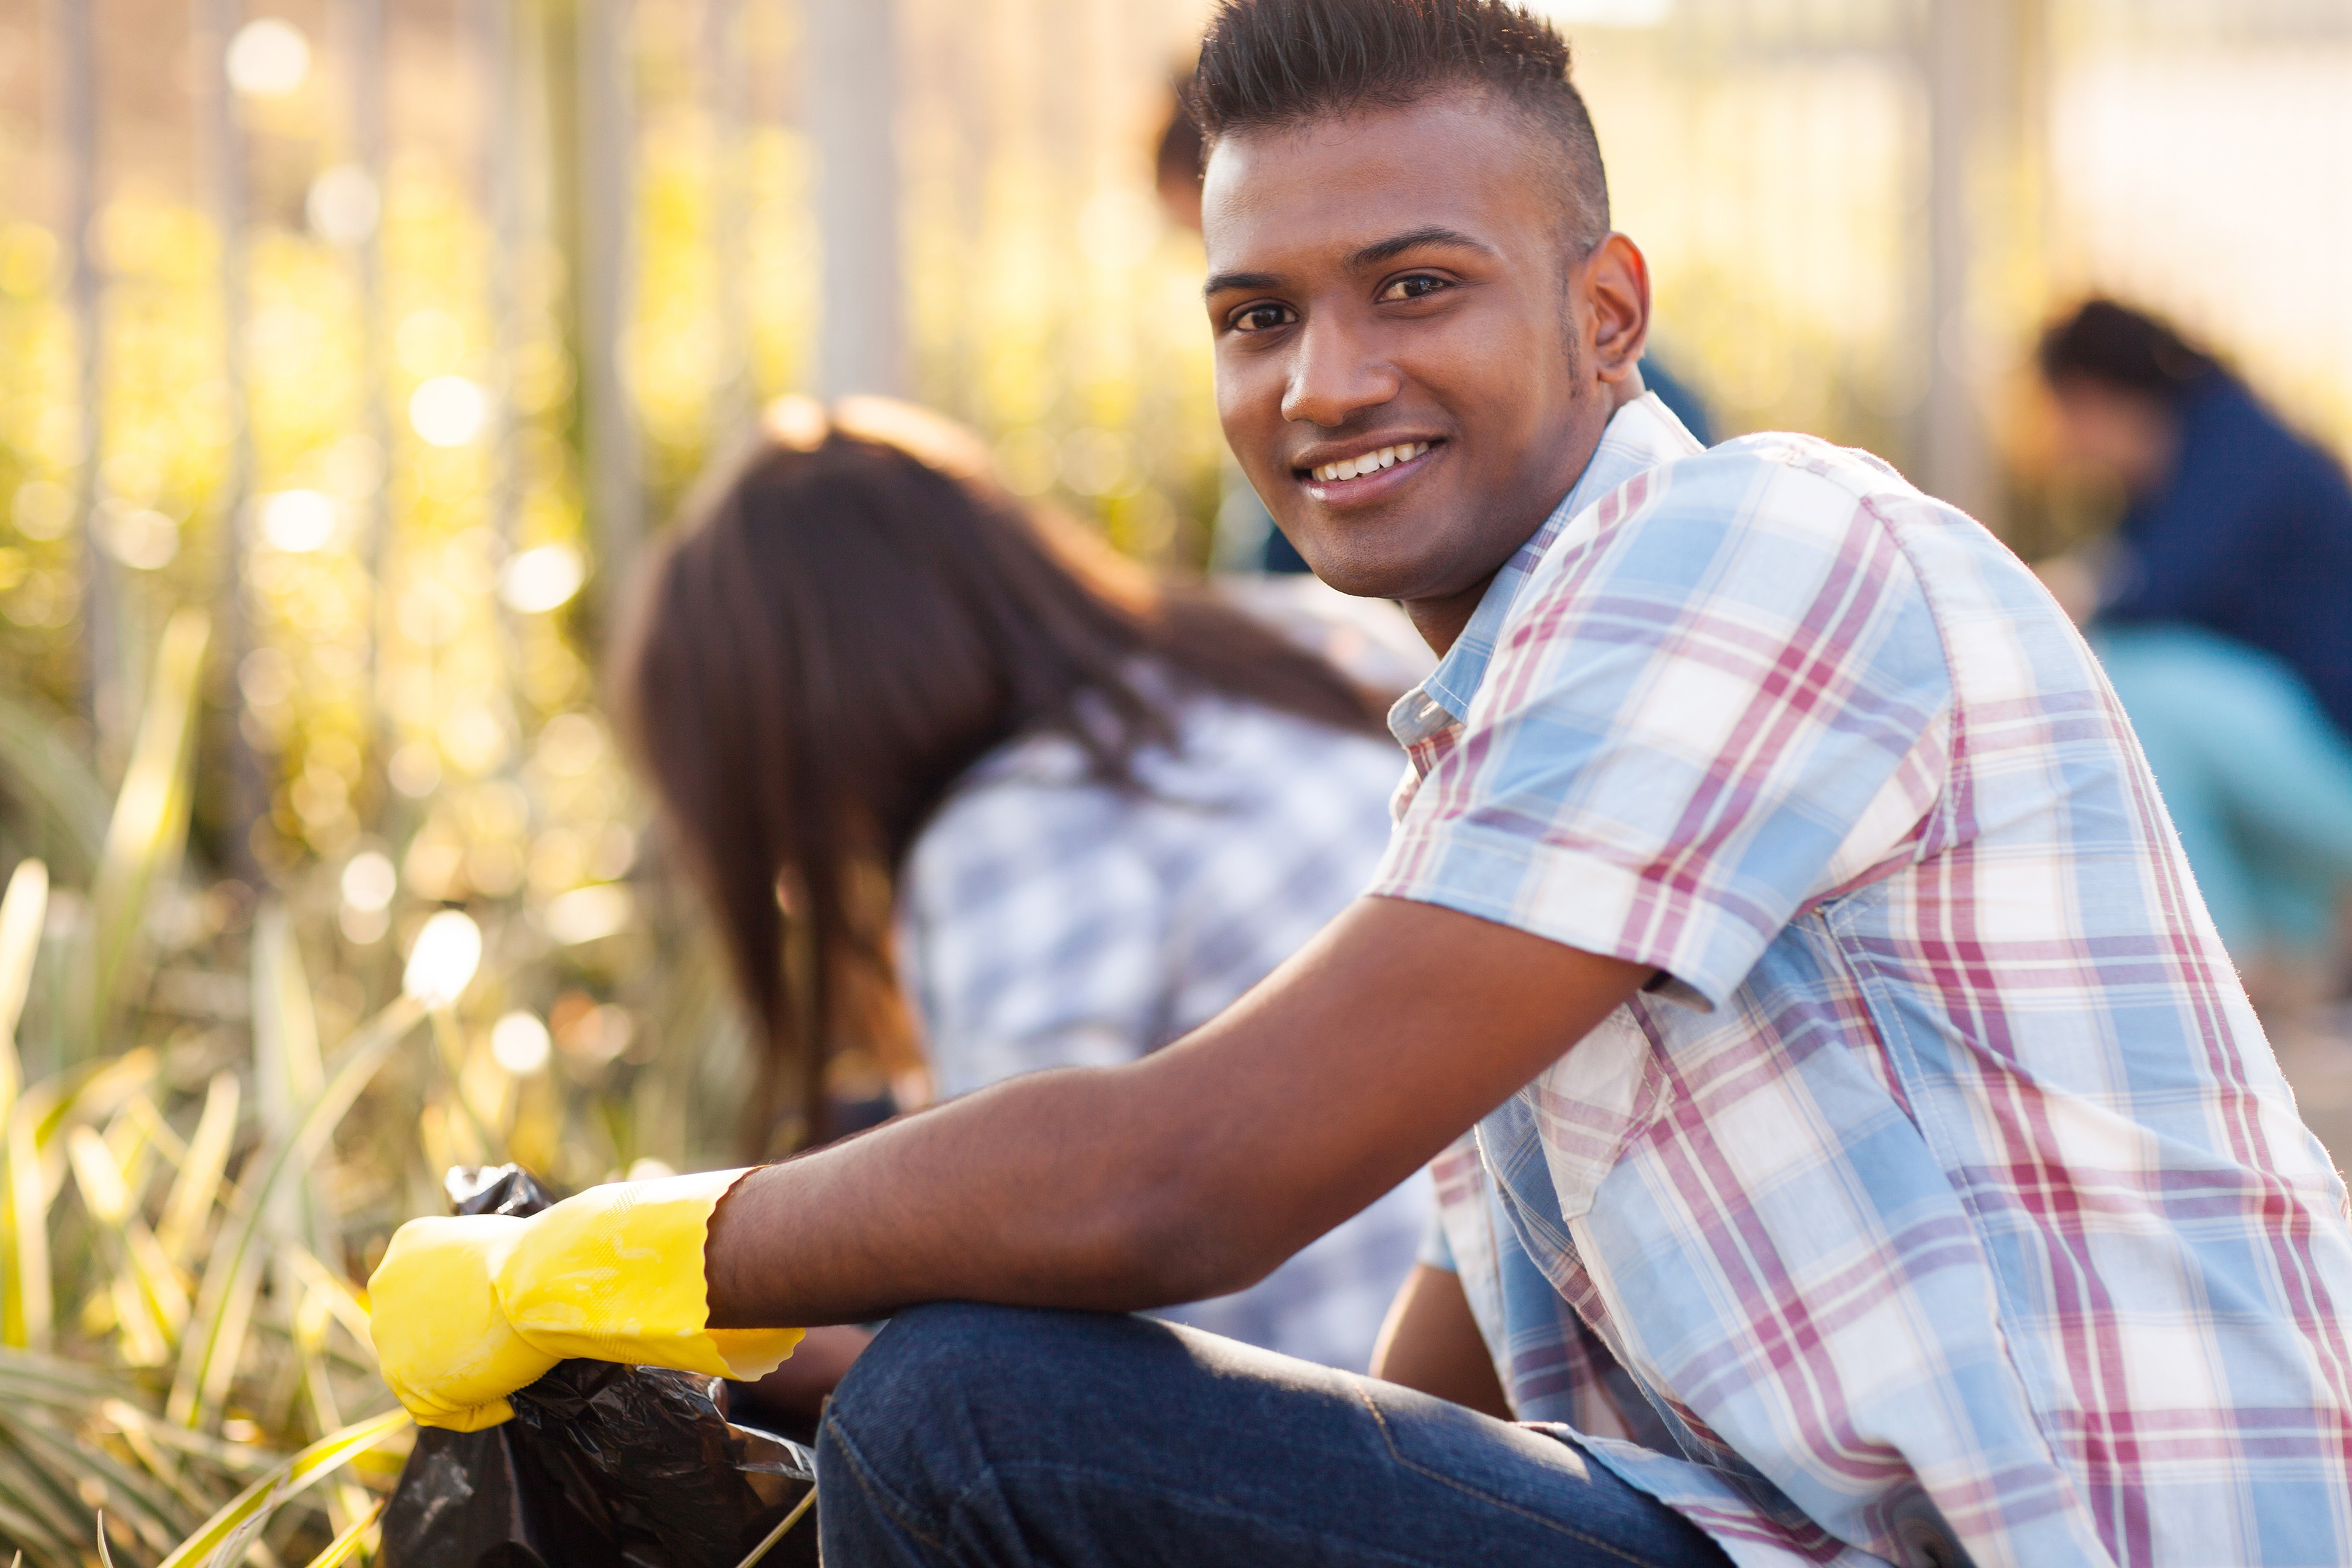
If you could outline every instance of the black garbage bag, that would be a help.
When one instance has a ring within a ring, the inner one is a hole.
[[[719,1405],[720,1379],[681,1372],[572,1359],[512,1396],[515,1419],[475,1434],[422,1428],[383,1521],[382,1560],[387,1568],[738,1568],[814,1486],[814,1456],[799,1443],[730,1421]],[[508,1166],[450,1173],[449,1194],[459,1214],[532,1215],[553,1201],[528,1173]],[[761,1568],[811,1568],[818,1562],[814,1520],[804,1517],[760,1560]]]

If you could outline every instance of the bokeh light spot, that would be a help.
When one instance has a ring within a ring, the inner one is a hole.
[[[403,987],[404,994],[429,1005],[447,1005],[457,1000],[472,979],[482,957],[483,941],[479,926],[462,910],[445,910],[432,916],[419,931],[404,972]]]
[[[362,244],[374,232],[380,215],[380,198],[376,184],[362,166],[344,163],[320,171],[309,188],[305,206],[307,219],[313,232],[331,244],[349,247]]]
[[[435,447],[454,447],[468,445],[481,434],[489,418],[490,405],[487,392],[478,384],[460,375],[437,375],[422,383],[412,395],[409,405],[410,423],[418,436]]]
[[[232,38],[226,55],[226,70],[231,85],[239,93],[257,97],[284,97],[298,89],[308,77],[312,58],[309,42],[300,30],[283,18],[265,17],[247,22]]]
[[[313,489],[291,489],[266,497],[260,507],[262,537],[274,548],[295,554],[317,551],[333,538],[340,518],[333,498]]]
[[[347,863],[340,881],[343,900],[353,909],[371,912],[381,911],[390,903],[398,887],[398,872],[390,858],[380,851],[369,850],[355,856]]]
[[[491,1056],[500,1068],[515,1077],[531,1076],[544,1069],[551,1055],[551,1039],[548,1028],[538,1017],[527,1012],[514,1011],[500,1017],[493,1026],[490,1037]]]
[[[538,614],[552,611],[572,599],[585,580],[585,563],[577,549],[563,543],[550,543],[519,552],[506,563],[499,575],[499,593],[506,605],[520,614]]]

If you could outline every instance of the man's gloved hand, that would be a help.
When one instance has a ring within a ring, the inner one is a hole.
[[[561,1360],[576,1357],[667,1367],[741,1380],[762,1377],[791,1354],[802,1330],[709,1331],[703,1262],[708,1223],[720,1198],[746,1172],[735,1170],[597,1186],[526,1219],[495,1215],[413,1220],[397,1232],[369,1285],[372,1330],[384,1379],[420,1424],[465,1431],[495,1426],[513,1415],[506,1395],[533,1382]]]

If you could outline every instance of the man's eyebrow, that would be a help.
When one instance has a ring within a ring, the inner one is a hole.
[[[1214,275],[1208,279],[1202,290],[1204,297],[1212,297],[1222,291],[1236,289],[1269,289],[1278,288],[1282,279],[1276,275],[1268,273],[1248,273],[1237,272]]]
[[[1469,249],[1490,255],[1496,254],[1494,247],[1467,234],[1440,226],[1426,226],[1373,243],[1356,251],[1349,259],[1351,269],[1374,266],[1392,259],[1409,251],[1426,247]]]
[[[1365,246],[1349,256],[1347,266],[1352,270],[1375,266],[1418,248],[1431,247],[1474,250],[1489,256],[1496,254],[1494,247],[1467,234],[1441,226],[1425,226]],[[1276,274],[1255,272],[1234,272],[1215,275],[1208,279],[1202,290],[1206,298],[1227,290],[1278,289],[1284,280]]]

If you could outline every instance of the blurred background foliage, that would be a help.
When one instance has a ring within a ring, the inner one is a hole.
[[[0,866],[17,868],[0,921],[0,1540],[43,1563],[92,1561],[101,1508],[118,1561],[150,1563],[286,1454],[382,1409],[354,1289],[399,1219],[439,1207],[443,1166],[512,1156],[563,1186],[730,1157],[746,1036],[599,705],[596,674],[637,545],[769,396],[798,389],[908,393],[982,429],[1010,487],[1094,521],[1115,545],[1173,571],[1207,561],[1222,488],[1197,243],[1156,205],[1151,156],[1202,0],[0,0]],[[2049,462],[2021,353],[2049,310],[2095,285],[2154,303],[2225,349],[2303,425],[2344,444],[2352,415],[2352,16],[2338,0],[1550,0],[1576,43],[1627,229],[1655,267],[1661,360],[1710,401],[1721,433],[1790,426],[1874,448],[2040,554],[2103,527],[2116,497]],[[399,1437],[372,1429],[357,1459],[268,1522],[251,1560],[299,1563],[340,1534],[356,1552]],[[862,311],[882,323],[880,357],[827,363],[828,327]],[[473,982],[444,995],[426,973],[473,940]]]

